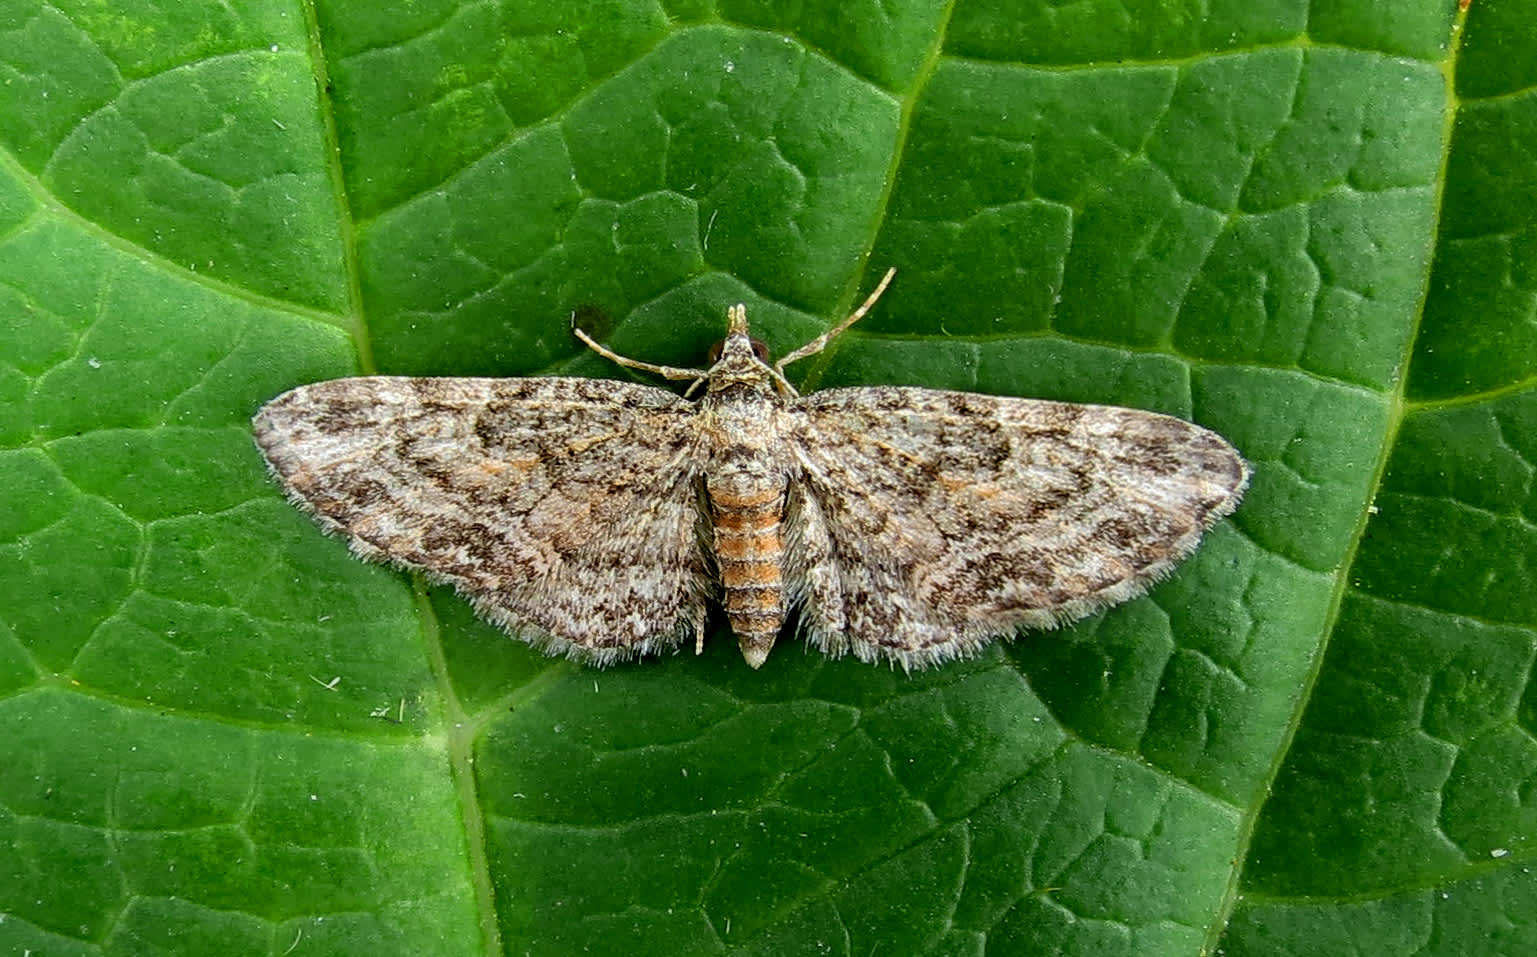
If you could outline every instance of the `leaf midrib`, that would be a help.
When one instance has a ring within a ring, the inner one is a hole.
[[[1203,953],[1217,953],[1241,894],[1242,876],[1259,819],[1294,742],[1320,676],[1329,645],[1351,587],[1351,572],[1372,518],[1372,506],[1381,490],[1391,456],[1406,416],[1427,406],[1405,398],[1411,378],[1415,345],[1419,337],[1435,261],[1434,255],[1425,256],[1419,299],[1409,334],[1404,339],[1395,380],[1385,395],[1388,400],[1386,428],[1359,513],[1347,547],[1333,574],[1334,585],[1323,621],[1318,642],[1292,712],[1253,805],[1246,810],[1240,825],[1230,878],[1203,945]],[[1428,232],[1433,245],[1442,218],[1453,131],[1460,106],[1455,87],[1455,70],[1468,9],[1464,6],[1459,9],[1441,67],[1444,80],[1445,103],[1441,153]]]

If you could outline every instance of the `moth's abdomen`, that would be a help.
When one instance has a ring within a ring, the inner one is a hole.
[[[737,473],[711,478],[707,483],[712,509],[715,554],[723,587],[723,604],[730,625],[737,636],[745,659],[754,669],[762,665],[784,623],[786,613],[782,569],[784,547],[782,527],[786,500],[786,485],[783,477]]]

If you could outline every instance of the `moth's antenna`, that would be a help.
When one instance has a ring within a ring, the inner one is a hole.
[[[879,283],[866,300],[851,314],[826,333],[779,359],[774,366],[775,371],[782,374],[782,369],[789,363],[819,353],[835,338],[867,314],[884,292],[895,275],[896,269],[893,267],[888,269]]]
[[[572,326],[572,333],[595,352],[620,366],[653,373],[672,380],[699,379],[707,376],[707,370],[690,369],[652,364],[619,355],[594,340],[578,327]]]

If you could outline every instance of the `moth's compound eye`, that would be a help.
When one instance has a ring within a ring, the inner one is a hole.
[[[719,360],[723,352],[725,340],[717,340],[710,348],[708,352],[708,363],[713,364]]]

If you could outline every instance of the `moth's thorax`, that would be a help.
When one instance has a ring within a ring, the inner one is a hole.
[[[715,449],[723,449],[733,445],[748,445],[756,449],[767,449],[771,434],[775,431],[780,399],[771,389],[766,391],[751,383],[741,383],[713,390],[705,395],[699,406],[699,427],[704,437],[706,446]]]

